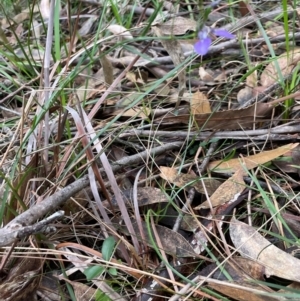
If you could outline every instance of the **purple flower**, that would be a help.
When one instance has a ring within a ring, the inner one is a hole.
[[[213,35],[223,37],[228,39],[232,39],[236,36],[227,31],[222,29],[213,29],[207,26],[204,26],[200,32],[199,30],[198,36],[199,40],[195,43],[194,48],[195,52],[199,54],[199,55],[203,55],[207,54],[209,48],[212,42],[212,40],[210,36]]]

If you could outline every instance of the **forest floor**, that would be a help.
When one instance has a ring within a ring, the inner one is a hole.
[[[300,204],[299,89],[300,49],[300,18],[298,1],[266,1],[256,2],[148,1],[90,0],[70,1],[24,1],[13,3],[8,0],[0,4],[0,249],[0,301],[37,300],[157,301],[164,300],[300,300]]]

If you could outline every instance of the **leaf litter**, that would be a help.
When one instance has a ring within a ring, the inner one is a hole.
[[[0,49],[0,106],[1,130],[0,137],[1,197],[2,201],[0,239],[2,250],[0,300],[17,300],[43,298],[46,290],[52,287],[51,300],[69,299],[67,283],[71,284],[78,300],[90,290],[89,298],[105,298],[109,300],[144,300],[177,299],[181,296],[209,300],[276,300],[299,299],[297,244],[299,233],[299,164],[298,55],[297,11],[291,6],[284,8],[275,3],[225,3],[217,1],[200,8],[198,4],[148,3],[145,7],[117,1],[99,5],[91,0],[54,6],[52,1],[45,0],[32,3],[18,3],[16,13],[1,4]],[[115,241],[104,254],[98,252],[109,239]],[[84,278],[92,267],[96,272],[95,279]],[[50,276],[59,278],[54,287]]]

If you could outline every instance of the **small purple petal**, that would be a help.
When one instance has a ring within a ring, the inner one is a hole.
[[[203,55],[207,54],[207,53],[212,41],[210,38],[206,38],[198,41],[194,44],[194,48],[195,52],[199,54],[199,55]]]
[[[227,31],[222,29],[213,29],[213,31],[212,32],[217,36],[223,37],[229,39],[234,39],[235,37],[236,36]]]

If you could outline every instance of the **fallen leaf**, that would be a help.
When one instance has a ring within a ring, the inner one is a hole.
[[[131,82],[138,85],[145,85],[143,84],[147,83],[148,77],[148,73],[144,71],[140,70],[136,70],[138,71],[131,71],[126,73],[126,78]]]
[[[122,111],[124,110],[117,110],[112,113],[112,115],[116,115],[121,114],[121,116],[126,117],[138,117],[143,119],[147,119],[151,112],[151,109],[143,107],[136,107],[129,109],[124,112]]]
[[[205,186],[205,188],[203,187],[202,182],[199,177],[188,174],[182,174],[181,172],[179,175],[176,169],[162,166],[160,166],[160,171],[161,171],[160,175],[161,177],[169,182],[174,184],[179,187],[184,187],[188,188],[190,186],[194,187],[199,193],[201,193],[205,194],[205,189],[210,196],[221,184],[221,182],[217,180],[213,179],[204,178],[202,179]]]
[[[137,194],[138,205],[140,206],[144,206],[159,203],[169,202],[169,200],[166,195],[166,194],[161,191],[160,189],[153,187],[138,187]],[[133,206],[133,190],[131,189],[127,189],[121,191],[122,196],[126,206],[127,207]],[[111,202],[114,207],[114,209],[118,209],[119,208],[116,200],[114,196],[111,200]],[[103,206],[109,208],[110,206],[109,202],[107,201],[103,201]]]
[[[245,281],[237,283],[234,287],[231,282],[227,281],[223,283],[218,281],[218,283],[209,283],[208,286],[213,289],[235,300],[242,301],[281,301],[283,300],[281,296],[276,296],[276,292],[273,290],[274,296],[270,296],[272,293],[272,291],[265,289],[260,285],[250,284]]]
[[[163,35],[183,35],[188,31],[195,31],[197,26],[197,22],[191,19],[184,18],[179,16],[177,16],[174,18],[169,20],[162,24],[156,24],[156,25],[160,30]]]
[[[258,81],[257,70],[255,70],[247,76],[246,81],[246,85],[249,87],[253,88],[257,86],[258,85]]]
[[[129,31],[124,27],[116,24],[112,24],[114,25],[109,25],[107,28],[110,32],[117,36],[119,36],[125,39],[129,40],[133,39],[133,37]]]
[[[232,218],[229,228],[230,232],[230,236],[233,243],[238,252],[244,257],[254,260],[265,267],[265,273],[266,277],[275,276],[290,280],[300,282],[300,260],[296,258],[276,247],[269,241],[259,234],[256,229],[244,223]]]
[[[265,121],[269,118],[274,107],[273,105],[265,103],[258,103],[253,105],[246,108],[235,110],[230,110],[218,112],[214,112],[205,114],[198,114],[194,115],[194,119],[197,126],[203,130],[216,129],[229,130],[245,128],[251,127],[255,124],[260,122]],[[174,123],[176,124],[181,123],[188,124],[190,121],[190,114],[184,114],[176,116],[175,115],[169,116],[168,115],[163,118],[163,121],[167,123]],[[162,122],[161,117],[158,122],[160,123]]]
[[[113,78],[114,69],[111,62],[110,61],[107,57],[107,56],[100,52],[100,56],[99,56],[102,67],[104,78],[106,84],[110,85],[113,83],[114,77]]]
[[[161,241],[163,249],[166,253],[175,257],[195,257],[196,254],[190,244],[181,234],[163,226],[155,225],[156,229]],[[156,239],[150,225],[150,229],[146,223],[142,221],[142,225],[145,237],[146,243],[149,247],[153,247],[152,239]],[[120,225],[117,218],[114,218],[113,221],[115,223],[115,227],[127,235],[129,231],[125,225]],[[137,223],[132,219],[132,224],[134,229],[138,229]],[[137,230],[136,234],[139,241],[142,241],[141,235]],[[151,232],[152,240],[149,234],[149,228]]]
[[[300,49],[298,48],[297,48],[283,54],[274,61],[271,62],[264,70],[261,75],[260,82],[262,86],[269,86],[277,82],[280,78],[277,70],[276,65],[277,64],[281,71],[283,77],[286,76],[291,73],[293,69],[297,64],[300,60]]]
[[[209,202],[208,200],[204,202],[200,205],[195,208],[193,208],[198,210],[202,208],[210,208],[210,203],[212,207],[215,207],[221,205],[227,202],[234,202],[239,196],[243,191],[245,188],[245,183],[243,179],[243,171],[240,167],[240,169],[236,171],[234,175],[228,179],[218,187],[216,191],[212,194]]]
[[[201,66],[199,68],[199,73],[200,79],[206,82],[214,82],[214,79],[212,75],[208,72]]]
[[[211,113],[210,103],[209,102],[205,94],[199,91],[198,91],[193,94],[190,105],[191,107],[191,112],[193,115],[200,114]]]
[[[179,212],[172,207],[167,204],[165,205],[167,206],[160,205],[160,209],[164,208],[164,215],[160,217],[159,222],[162,225],[170,227],[173,227],[178,217]],[[181,213],[184,215],[180,224],[180,229],[183,230],[190,232],[195,232],[199,227],[200,221],[199,223],[198,216],[194,214],[185,213]]]
[[[237,100],[239,104],[243,104],[247,102],[247,101],[253,97],[253,88],[247,86],[243,88],[238,92],[237,96]]]
[[[76,300],[87,301],[91,300],[95,300],[96,296],[96,292],[97,290],[82,283],[73,281],[68,282],[73,286],[74,291],[76,299]]]
[[[291,143],[269,151],[265,151],[251,156],[239,158],[231,159],[227,161],[220,160],[209,163],[208,168],[209,170],[213,170],[214,172],[229,173],[235,172],[240,169],[243,164],[246,169],[250,170],[254,168],[267,162],[271,161],[276,158],[297,147],[300,143]]]

